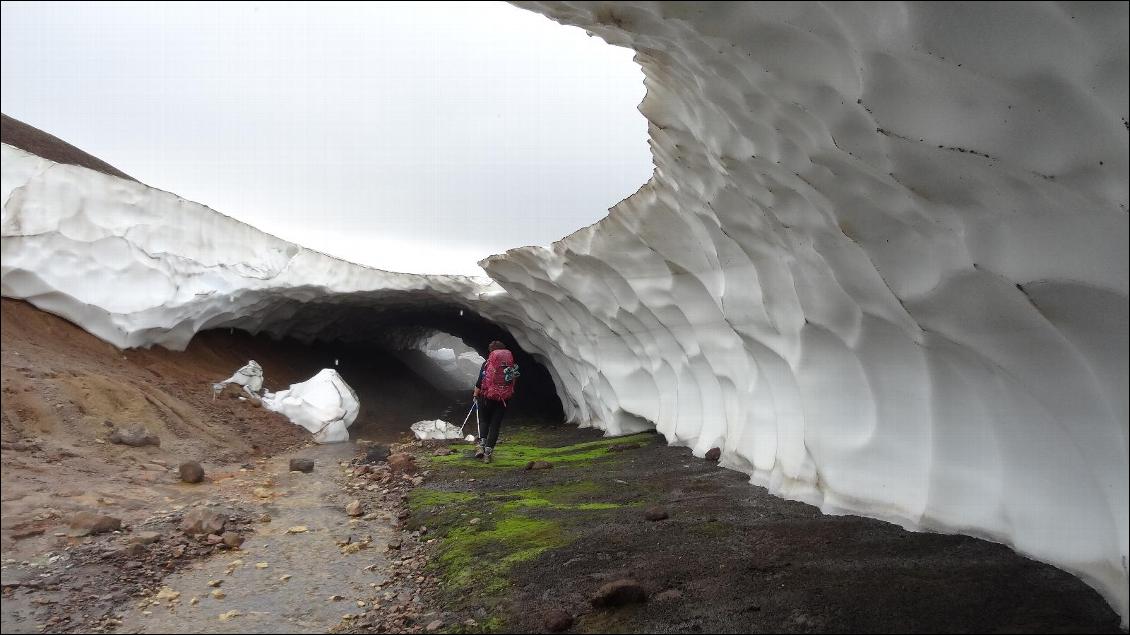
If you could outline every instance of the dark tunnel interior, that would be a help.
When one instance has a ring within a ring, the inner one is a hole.
[[[470,309],[428,292],[385,292],[378,299],[369,294],[328,302],[288,303],[261,324],[262,330],[275,334],[274,341],[293,338],[302,341],[312,358],[307,366],[336,367],[361,399],[361,413],[351,430],[361,437],[385,437],[390,430],[404,430],[414,421],[440,418],[460,426],[471,403],[472,384],[457,393],[437,389],[403,362],[405,353],[427,359],[417,348],[436,332],[454,335],[486,358],[490,342],[500,340],[512,351],[522,371],[514,399],[508,402],[507,419],[541,423],[562,423],[564,413],[550,373],[536,356],[522,349],[509,331]],[[272,390],[286,387],[272,384]]]

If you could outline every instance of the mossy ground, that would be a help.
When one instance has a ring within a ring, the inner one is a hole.
[[[408,502],[412,515],[409,528],[428,527],[428,534],[439,542],[430,566],[440,577],[444,604],[450,609],[463,610],[485,608],[492,619],[480,620],[476,631],[494,631],[506,628],[504,601],[510,585],[509,574],[513,567],[573,541],[579,525],[607,520],[601,516],[644,504],[637,494],[626,495],[612,480],[591,478],[622,459],[623,454],[607,450],[614,445],[629,443],[646,445],[658,439],[655,434],[642,434],[562,445],[553,433],[525,427],[509,431],[498,446],[495,461],[488,465],[467,456],[474,450],[469,444],[455,444],[456,455],[424,457],[435,476],[432,483],[413,490]],[[528,461],[549,461],[554,467],[547,470],[525,471]],[[472,472],[474,481],[461,477]],[[465,631],[467,627],[459,626],[454,630]]]
[[[593,461],[608,457],[610,447],[617,445],[635,443],[649,443],[657,437],[652,433],[645,433],[622,437],[614,437],[601,440],[558,447],[544,445],[545,439],[539,440],[534,432],[524,429],[508,436],[496,449],[493,461],[489,464],[479,461],[467,463],[465,454],[461,452],[447,456],[430,457],[431,463],[439,465],[457,465],[479,470],[490,470],[511,469],[517,467],[523,468],[531,461],[545,461],[555,465]],[[457,444],[452,446],[456,450],[470,451],[474,448],[469,444]]]
[[[812,506],[777,498],[750,484],[747,476],[693,456],[687,448],[666,446],[656,434],[602,439],[597,431],[552,425],[526,428],[508,425],[497,448],[497,462],[487,466],[462,453],[441,458],[423,452],[418,462],[429,472],[426,483],[410,495],[411,526],[429,528],[431,568],[442,584],[424,600],[452,631],[543,632],[547,610],[563,610],[576,618],[570,633],[675,632],[1118,632],[1118,618],[1095,592],[1068,574],[1026,559],[998,545],[967,537],[907,532],[895,525],[851,516],[825,516]],[[624,577],[638,581],[651,598],[647,603],[608,609],[594,609],[590,599],[604,583]],[[648,521],[642,507],[663,506],[670,518],[656,522]],[[552,469],[523,470],[528,460],[549,460]],[[608,453],[609,446],[636,443],[641,447]],[[656,599],[667,590],[680,592],[679,600]],[[474,628],[461,625],[474,617]]]

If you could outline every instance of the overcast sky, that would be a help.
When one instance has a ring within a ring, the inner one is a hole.
[[[606,215],[606,209],[634,191],[652,174],[644,120],[636,108],[643,96],[642,73],[627,50],[504,3],[98,3],[2,3],[2,111],[69,142],[148,184],[206,205],[286,239],[360,263],[396,271],[481,274],[475,261],[514,246],[549,243]]]

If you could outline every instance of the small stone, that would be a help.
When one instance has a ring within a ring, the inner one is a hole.
[[[721,453],[721,449],[716,447],[709,450],[705,455],[705,460],[709,461],[716,462],[720,460]]]
[[[346,505],[345,512],[350,516],[355,517],[363,515],[364,513],[360,500],[354,500]]]
[[[193,461],[180,464],[179,468],[179,474],[182,481],[188,483],[199,483],[203,481],[205,473],[201,465],[198,462]]]
[[[676,601],[682,599],[682,592],[676,589],[669,589],[656,595],[652,598],[654,602]]]
[[[211,597],[218,600],[224,599],[226,597],[226,593],[220,589],[216,589],[210,592]]]
[[[241,615],[240,611],[232,610],[221,614],[218,617],[220,621],[228,621],[232,619]]]
[[[254,495],[260,498],[268,499],[272,497],[272,492],[268,489],[264,487],[258,487],[253,490]]]
[[[334,594],[336,595],[333,595],[329,596],[328,601],[340,601],[345,599],[344,596],[338,595]]]
[[[553,464],[550,462],[542,460],[536,461],[531,461],[526,464],[525,469],[528,470],[534,470],[549,469],[553,467]]]
[[[207,582],[208,586],[216,588],[216,587],[220,587],[222,585],[223,581],[222,579],[214,579]]]
[[[223,544],[234,549],[238,548],[244,543],[244,537],[237,532],[229,531],[225,531],[221,536]]]
[[[127,541],[131,544],[149,545],[158,542],[161,536],[159,532],[146,531],[134,533]]]
[[[19,530],[13,531],[11,535],[12,538],[18,540],[24,539],[44,534],[46,529],[42,528],[26,528]]]
[[[212,510],[199,508],[193,510],[184,516],[181,523],[181,530],[187,534],[222,534],[229,517],[226,514]]]
[[[562,632],[569,629],[574,624],[574,617],[567,612],[561,609],[553,609],[546,611],[543,615],[543,621],[545,628],[548,632],[555,633]]]
[[[401,541],[393,541],[388,543],[387,548],[389,550],[401,550],[402,545]]]
[[[190,605],[196,606],[199,602],[199,598],[194,596],[189,601]]]
[[[433,451],[433,456],[446,456],[454,454],[454,450],[450,448],[439,448]]]
[[[378,463],[384,461],[390,457],[390,451],[388,447],[384,446],[374,446],[369,448],[363,461],[368,464]]]
[[[223,542],[223,538],[219,535],[214,534],[210,534],[205,537],[205,542],[210,545],[214,545],[219,544]]]
[[[295,526],[289,527],[286,531],[287,534],[293,534],[304,533],[308,531],[308,527],[303,525],[297,525]]]
[[[79,537],[121,530],[121,519],[109,516],[97,514],[92,512],[83,511],[70,516],[68,536]]]
[[[289,462],[289,470],[306,473],[312,472],[314,468],[314,463],[313,459],[305,458],[292,458]]]
[[[269,567],[269,563],[265,562],[259,562],[255,564],[255,568],[260,569],[265,569]]]
[[[434,632],[438,630],[443,627],[443,621],[438,619],[431,622],[425,627],[428,632]]]
[[[125,429],[118,428],[110,435],[109,439],[110,443],[125,445],[133,447],[140,447],[149,445],[160,446],[160,439],[155,434],[150,433],[148,429],[141,425],[135,425]]]
[[[262,523],[270,523],[272,519],[269,514],[264,513],[260,515],[260,516],[256,518],[257,522]]]
[[[659,521],[669,518],[669,513],[662,507],[654,506],[645,510],[644,515],[647,520],[652,521]]]
[[[414,459],[411,455],[404,453],[396,453],[388,456],[387,461],[393,473],[414,474],[417,470]]]
[[[134,558],[142,558],[145,553],[145,546],[138,543],[132,543],[118,552],[125,557],[133,559]]]
[[[480,523],[481,519],[477,517],[470,519],[468,522],[469,525],[476,525]]]
[[[279,577],[279,581],[285,582],[289,580],[292,576],[290,574],[286,574]]]
[[[181,593],[173,590],[168,587],[163,587],[156,595],[155,597],[157,601],[174,601],[180,598]]]
[[[634,603],[647,602],[647,593],[639,583],[631,579],[621,579],[609,583],[602,586],[591,599],[592,605],[597,608],[606,607],[614,607]]]

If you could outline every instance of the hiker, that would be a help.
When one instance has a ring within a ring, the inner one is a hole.
[[[512,399],[519,373],[512,354],[502,342],[495,340],[489,346],[489,356],[482,366],[473,393],[479,404],[479,421],[480,431],[475,457],[480,458],[487,463],[492,462],[493,451],[497,441],[508,400]]]

